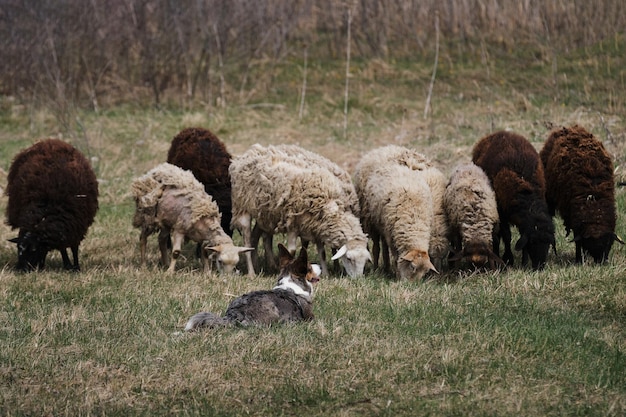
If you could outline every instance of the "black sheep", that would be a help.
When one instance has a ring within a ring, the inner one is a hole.
[[[503,240],[505,249],[502,260],[512,266],[513,256],[511,249],[511,237],[510,224],[516,225],[521,236],[514,248],[522,251],[522,265],[527,265],[529,256],[534,269],[541,269],[545,264],[550,246],[555,246],[554,227],[545,198],[545,182],[543,168],[538,153],[527,139],[515,133],[501,131],[482,138],[474,147],[472,157],[474,163],[482,168],[490,180],[495,193],[500,221],[499,237],[493,236],[494,254],[499,255],[499,238]]]
[[[65,269],[79,270],[78,248],[93,221],[98,208],[98,185],[96,177],[87,159],[76,149],[67,143],[56,139],[45,139],[22,151],[14,158],[9,171],[6,192],[8,203],[6,211],[7,223],[14,229],[19,228],[18,237],[10,240],[17,244],[18,252],[17,270],[27,271],[44,267],[47,254],[50,250],[60,250]],[[66,248],[72,249],[74,264],[70,263]]]
[[[602,263],[606,261],[614,241],[621,241],[615,233],[616,217],[615,186],[612,159],[600,141],[582,127],[577,125],[568,128],[563,128],[552,131],[539,155],[544,166],[546,182],[546,197],[550,213],[554,216],[558,210],[568,234],[573,231],[576,250],[576,262],[581,264],[583,250],[591,255],[596,263]]]
[[[231,183],[229,173],[229,169],[232,157],[223,143],[209,130],[201,128],[186,128],[181,131],[173,138],[167,157],[167,162],[192,172],[198,181],[204,185],[206,191],[217,204],[222,217],[221,222],[222,229],[232,237],[231,223],[232,214]]]

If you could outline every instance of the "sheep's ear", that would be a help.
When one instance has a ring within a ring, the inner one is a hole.
[[[506,265],[502,259],[492,251],[489,251],[488,256],[490,269],[494,270],[500,268],[504,268]]]
[[[448,258],[449,261],[453,261],[454,262],[459,261],[463,258],[463,254],[462,251],[453,251],[451,250],[449,255]]]
[[[428,266],[429,270],[433,271],[438,274],[439,274],[439,272],[429,259],[428,259],[426,263],[426,266]]]
[[[519,251],[523,249],[526,246],[528,242],[528,238],[527,234],[523,234],[517,242],[515,246],[515,250]]]
[[[237,249],[239,253],[243,253],[253,251],[256,249],[252,247],[237,247]]]
[[[333,261],[338,259],[345,255],[347,251],[347,246],[345,245],[343,245],[335,254],[331,259]]]
[[[623,245],[624,244],[626,243],[616,234],[614,234],[614,240],[618,242]]]
[[[205,249],[214,252],[221,253],[222,251],[222,246],[220,245],[216,245],[218,246],[205,247]]]

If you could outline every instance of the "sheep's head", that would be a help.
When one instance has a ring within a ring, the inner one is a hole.
[[[617,241],[623,244],[624,243],[613,231],[599,236],[578,236],[573,239],[577,246],[581,245],[583,250],[591,255],[594,259],[595,263],[600,264],[606,262],[610,251],[614,242]]]
[[[515,249],[522,252],[522,265],[526,266],[529,257],[530,258],[533,269],[538,270],[543,269],[547,260],[548,254],[550,247],[556,248],[555,239],[555,230],[552,218],[549,214],[545,201],[537,199],[531,203],[528,214],[529,218],[528,226],[520,228],[520,238],[515,245]]]
[[[435,267],[430,260],[428,253],[425,251],[415,250],[411,250],[398,258],[397,263],[397,271],[399,279],[408,280],[419,280],[430,270],[438,273]]]
[[[219,272],[222,273],[233,273],[239,260],[240,254],[254,250],[254,248],[246,247],[240,247],[229,244],[220,244],[215,246],[205,246],[204,249],[209,253],[208,257],[210,262],[215,263]]]
[[[468,242],[463,248],[463,250],[449,257],[449,261],[459,261],[464,259],[472,264],[476,268],[488,268],[494,270],[505,265],[502,259],[491,250],[490,245],[484,242]]]
[[[371,256],[367,248],[367,242],[354,241],[356,242],[349,242],[341,247],[332,258],[332,260],[340,259],[344,268],[349,277],[357,277],[362,275],[367,261],[371,261]]]
[[[26,232],[20,231],[20,232],[17,238],[10,239],[9,241],[17,244],[18,258],[16,269],[23,272],[29,272],[44,266],[45,261],[49,248],[40,241],[39,237],[31,232]]]

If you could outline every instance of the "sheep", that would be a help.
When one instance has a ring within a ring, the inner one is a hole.
[[[452,173],[444,194],[444,207],[450,229],[450,234],[454,252],[448,260],[455,262],[464,259],[468,260],[476,267],[487,267],[494,269],[503,264],[502,260],[493,252],[493,235],[498,232],[499,218],[495,194],[487,177],[483,170],[472,162],[458,164]]]
[[[313,299],[313,284],[319,281],[320,266],[309,264],[306,249],[301,249],[300,255],[296,258],[283,245],[279,244],[281,270],[277,284],[272,290],[264,290],[247,293],[237,298],[230,303],[223,317],[221,317],[209,312],[201,312],[196,314],[189,319],[185,327],[185,331],[197,330],[201,328],[207,328],[224,327],[236,325],[246,326],[255,325],[270,325],[274,323],[289,323],[312,320],[314,316],[312,303]]]
[[[431,227],[431,234],[429,242],[429,257],[437,269],[441,269],[450,248],[448,237],[448,227],[443,205],[443,196],[447,182],[447,179],[441,171],[435,167],[431,161],[419,152],[398,145],[389,145],[377,148],[375,154],[380,164],[393,163],[408,167],[417,175],[418,171],[429,187],[433,204],[433,221]],[[373,161],[361,166],[358,173],[355,173],[355,183],[359,183],[359,177],[367,178],[370,171],[376,168],[377,164]],[[377,268],[380,249],[379,239],[373,239],[373,251],[374,267]],[[383,253],[384,261],[389,254],[385,247]]]
[[[499,238],[494,238],[493,245],[495,255],[499,255],[499,239],[503,241],[505,248],[504,254],[501,259],[509,265],[513,265],[514,258],[511,249],[511,223],[518,228],[520,236],[514,248],[522,251],[522,265],[526,266],[530,257],[533,269],[542,269],[545,265],[550,246],[555,247],[554,227],[545,198],[545,182],[543,168],[538,153],[529,141],[521,135],[506,131],[499,131],[482,138],[475,145],[472,152],[472,161],[484,170],[491,183],[495,193],[500,221]]]
[[[319,166],[325,168],[335,176],[341,187],[344,204],[355,216],[359,217],[360,213],[360,209],[358,199],[350,175],[336,164],[323,156],[307,150],[299,146],[290,144],[281,144],[268,147],[267,152],[272,155],[272,158],[278,158],[289,161],[291,163],[306,168],[314,166]],[[275,269],[276,263],[272,250],[273,245],[272,240],[272,234],[268,233],[263,233],[263,237],[266,261],[266,264],[269,270]],[[252,247],[256,247],[261,232],[257,226],[252,233]],[[317,250],[320,256],[325,257],[324,245],[318,242]],[[303,242],[306,246],[309,242]]]
[[[285,157],[272,146],[265,147],[257,144],[253,146],[242,155],[233,159],[230,169],[232,187],[233,209],[232,226],[241,232],[245,245],[250,246],[252,221],[256,221],[255,227],[265,234],[287,233],[288,249],[293,253],[298,235],[302,240],[328,245],[332,249],[338,249],[332,259],[340,259],[348,275],[352,277],[362,275],[365,264],[370,257],[367,248],[367,236],[363,233],[358,217],[353,214],[345,200],[344,187],[333,173],[323,167],[312,164],[293,163],[293,157]],[[253,276],[255,272],[250,253],[247,257],[248,273]],[[324,257],[319,257],[323,275],[327,275],[328,271]]]
[[[19,237],[9,240],[17,244],[18,254],[17,270],[28,271],[44,268],[47,254],[50,250],[60,250],[65,270],[80,270],[78,248],[95,218],[98,208],[98,180],[89,162],[82,153],[69,144],[57,139],[46,139],[36,143],[15,156],[8,174],[8,183],[5,192],[8,197],[6,212],[7,223],[14,229],[19,228]],[[72,251],[73,263],[70,262],[67,252],[68,246]]]
[[[232,237],[232,231],[230,227],[232,215],[231,187],[230,178],[228,171],[232,158],[225,145],[209,130],[202,128],[187,128],[182,130],[172,139],[167,158],[167,162],[186,170],[190,170],[193,174],[203,185],[205,190],[217,204],[222,217],[221,224],[223,230]]]
[[[434,214],[432,194],[423,171],[429,167],[429,163],[423,155],[407,149],[391,145],[373,150],[364,155],[355,168],[355,186],[361,206],[361,211],[364,227],[374,241],[373,254],[374,267],[378,267],[379,243],[382,239],[384,269],[388,271],[393,263],[397,278],[413,280],[421,279],[430,270],[437,272],[429,257],[429,250]]]
[[[605,263],[614,241],[624,242],[615,234],[616,217],[615,186],[612,159],[600,141],[581,126],[575,125],[569,128],[564,127],[551,132],[540,153],[540,157],[545,171],[546,185],[546,197],[550,214],[554,216],[557,210],[564,222],[567,234],[573,231],[576,250],[576,262],[581,264],[583,251],[590,254],[596,263]]]
[[[203,186],[190,172],[168,163],[162,163],[141,177],[135,179],[132,184],[132,190],[136,205],[136,210],[132,225],[143,229],[140,239],[143,266],[145,262],[145,247],[148,230],[160,230],[159,244],[163,266],[168,264],[168,252],[167,245],[171,234],[172,240],[172,253],[167,272],[174,272],[176,261],[180,253],[182,244],[186,238],[203,244],[202,256],[205,271],[210,273],[212,260],[216,263],[219,272],[232,273],[239,259],[239,254],[253,249],[235,246],[230,236],[225,233],[220,224],[221,217],[217,205],[205,191]],[[211,251],[211,257],[207,256],[207,251]]]

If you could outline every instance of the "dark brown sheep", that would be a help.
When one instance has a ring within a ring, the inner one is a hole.
[[[563,220],[568,235],[573,230],[576,251],[576,262],[581,264],[583,250],[592,256],[597,264],[606,261],[614,241],[621,241],[615,233],[616,217],[615,188],[612,159],[600,141],[582,127],[577,125],[568,128],[564,127],[551,132],[539,155],[544,166],[546,182],[546,198],[550,213],[554,216],[557,211]]]
[[[482,168],[490,180],[495,193],[501,225],[498,237],[493,238],[494,253],[499,256],[499,238],[503,240],[505,248],[502,260],[512,266],[514,257],[511,248],[511,237],[510,224],[516,225],[521,236],[514,248],[522,251],[522,265],[527,265],[529,256],[534,269],[541,269],[545,264],[550,246],[555,246],[554,227],[545,198],[545,182],[543,168],[538,153],[527,139],[515,133],[500,131],[482,138],[474,147],[472,157],[474,163]]]
[[[232,157],[223,143],[209,130],[201,128],[186,128],[181,131],[173,138],[167,157],[167,162],[192,172],[196,178],[204,185],[206,191],[217,204],[222,217],[221,226],[226,233],[232,236],[232,232],[230,224],[232,216],[231,183],[229,173],[229,169]]]
[[[17,244],[18,252],[17,270],[27,271],[44,267],[47,254],[50,250],[60,250],[65,269],[79,270],[78,248],[93,221],[98,208],[98,183],[90,164],[83,154],[69,144],[57,139],[45,139],[22,151],[15,157],[9,170],[6,194],[8,198],[6,213],[7,223],[14,229],[19,228],[19,236],[11,241]],[[71,248],[74,261],[71,265],[66,249]]]

